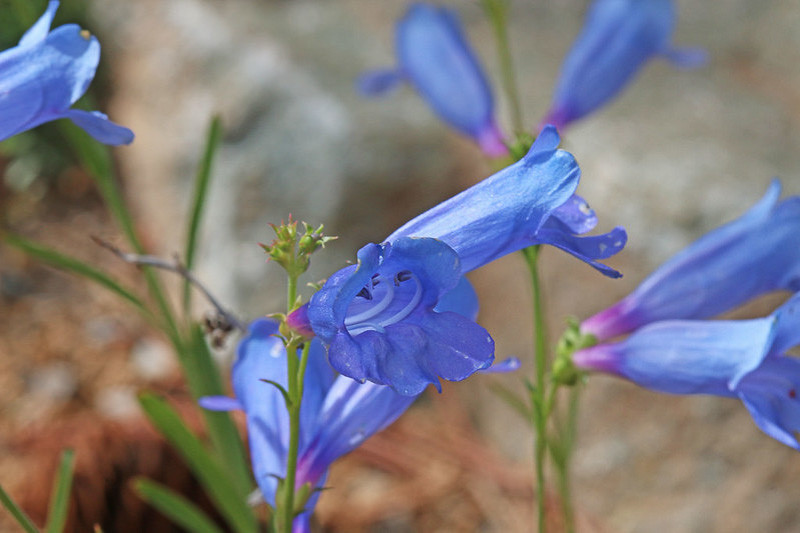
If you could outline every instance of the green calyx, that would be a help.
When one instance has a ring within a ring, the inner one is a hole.
[[[567,328],[558,342],[556,348],[556,357],[552,364],[551,377],[554,382],[562,385],[573,386],[580,382],[583,376],[583,372],[576,367],[572,361],[572,356],[576,351],[593,346],[597,344],[597,339],[594,335],[580,332],[580,323],[574,318],[569,318]]]

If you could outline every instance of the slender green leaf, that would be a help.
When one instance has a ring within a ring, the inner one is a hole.
[[[247,495],[241,492],[234,483],[228,470],[213,458],[172,407],[163,399],[153,394],[147,393],[140,395],[140,403],[146,415],[158,430],[176,449],[180,453],[230,526],[238,533],[257,533],[258,529],[256,517],[246,502]]]
[[[497,382],[489,384],[489,389],[497,396],[507,404],[528,423],[530,423],[532,415],[530,407],[525,402],[521,396],[515,392]]]
[[[222,533],[221,529],[201,510],[191,502],[179,494],[162,485],[147,479],[139,478],[134,481],[134,488],[140,497],[157,509],[175,523],[191,533]]]
[[[0,488],[0,502],[10,513],[26,533],[39,533],[38,529],[24,511],[15,503],[1,485]]]
[[[209,125],[204,152],[196,175],[193,202],[187,227],[186,245],[184,259],[187,270],[193,269],[198,237],[198,232],[205,205],[211,174],[212,165],[222,134],[221,120],[218,116],[214,116]],[[183,294],[184,309],[190,310],[192,289],[188,280],[184,280]]]
[[[214,451],[230,473],[234,482],[242,493],[247,494],[254,488],[244,444],[237,428],[233,422],[229,413],[204,410],[203,414]],[[199,325],[194,324],[191,328],[186,367],[186,375],[195,398],[212,395],[219,395],[225,393],[218,365],[214,362],[202,329]]]
[[[45,529],[46,533],[62,533],[65,527],[72,483],[74,471],[74,450],[68,449],[62,452],[61,460],[53,486],[49,505],[47,521]]]
[[[133,305],[136,309],[146,317],[152,319],[152,316],[140,299],[135,295],[106,274],[100,271],[76,258],[63,254],[41,244],[23,238],[19,236],[8,234],[3,239],[6,243],[19,249],[41,261],[55,267],[87,278],[105,287]]]

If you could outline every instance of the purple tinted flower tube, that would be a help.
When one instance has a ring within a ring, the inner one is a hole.
[[[462,276],[470,271],[523,247],[548,243],[569,252],[609,276],[618,277],[619,273],[597,261],[620,251],[627,240],[622,227],[603,235],[583,237],[577,235],[593,227],[597,217],[575,193],[581,171],[571,153],[557,149],[559,138],[554,128],[544,129],[525,158],[415,218],[391,234],[382,244],[368,244],[358,251],[358,265],[351,265],[333,274],[307,304],[288,316],[289,326],[306,334],[315,333],[328,347],[329,361],[338,372],[354,379],[389,385],[402,395],[417,395],[430,383],[439,386],[439,378],[456,382],[490,366],[494,358],[494,339],[465,312],[446,308],[445,301],[476,308],[474,293]]]
[[[786,350],[800,343],[800,292],[771,315],[763,319],[732,321],[672,320],[652,323],[638,330],[622,342],[595,346],[574,352],[573,362],[578,368],[606,373],[627,379],[641,386],[657,391],[676,394],[706,394],[739,398],[750,412],[759,428],[778,441],[799,450],[800,446],[796,436],[800,430],[800,403],[797,396],[800,386],[800,360],[785,354]]]
[[[679,66],[688,67],[699,65],[705,61],[705,53],[695,49],[681,50],[671,48],[670,43],[676,20],[676,10],[673,0],[595,0],[589,9],[584,26],[564,61],[551,107],[541,124],[553,124],[560,130],[572,122],[580,119],[609,102],[633,79],[650,59],[659,56],[665,57]]]
[[[397,24],[395,41],[398,65],[395,69],[384,69],[367,72],[360,77],[357,84],[361,93],[367,95],[380,95],[395,87],[400,81],[407,81],[415,88],[440,119],[461,133],[472,138],[486,154],[492,157],[507,156],[502,134],[494,118],[494,102],[489,84],[475,54],[468,44],[456,15],[449,9],[419,3],[411,6],[406,14]]]
[[[97,111],[89,112],[70,108],[85,92],[94,76],[100,58],[100,45],[97,39],[75,24],[67,24],[50,31],[50,26],[58,6],[59,1],[51,1],[42,17],[24,34],[18,45],[0,53],[0,141],[46,122],[67,117],[100,142],[113,145],[128,144],[135,138],[130,130],[109,121],[105,115]]]
[[[731,309],[759,295],[776,290],[800,291],[800,197],[791,197],[779,202],[781,184],[775,179],[761,200],[740,218],[709,233],[666,262],[641,283],[632,293],[611,307],[585,320],[581,325],[581,331],[593,335],[602,341],[634,330],[651,322],[670,319],[695,319],[708,318]]]

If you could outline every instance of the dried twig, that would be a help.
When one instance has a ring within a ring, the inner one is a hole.
[[[230,312],[224,308],[205,286],[182,264],[177,253],[171,262],[155,256],[129,253],[124,252],[114,245],[96,236],[90,236],[95,243],[108,250],[127,263],[139,266],[147,266],[173,272],[184,278],[202,293],[224,321],[242,331],[246,331],[246,325]]]

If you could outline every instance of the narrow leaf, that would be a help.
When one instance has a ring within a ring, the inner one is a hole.
[[[240,434],[229,413],[204,410],[203,414],[212,444],[217,457],[226,467],[238,489],[244,494],[250,493],[253,488],[253,484],[246,452]],[[214,361],[201,327],[195,323],[191,329],[187,352],[183,357],[187,361],[184,368],[193,395],[196,399],[203,396],[219,395],[225,392],[220,374],[219,368]]]
[[[215,154],[222,136],[221,119],[215,115],[210,122],[206,138],[205,149],[196,174],[193,202],[187,227],[186,247],[184,259],[187,270],[193,269],[198,237],[198,232],[204,209],[211,176],[211,170]],[[185,310],[189,310],[191,302],[191,286],[187,279],[184,283],[183,301]]]
[[[491,391],[508,405],[527,422],[530,423],[532,415],[531,410],[522,398],[518,394],[498,383],[492,383],[488,386]]]
[[[120,296],[131,304],[148,319],[152,319],[152,316],[138,297],[106,274],[76,258],[63,254],[41,244],[23,238],[19,236],[7,234],[3,239],[6,243],[19,249],[31,256],[54,267],[85,277],[105,287]]]
[[[191,431],[171,406],[163,399],[153,394],[145,393],[138,398],[145,413],[156,428],[176,449],[184,459],[230,526],[238,533],[257,533],[258,529],[256,517],[246,503],[247,495],[238,490],[227,470],[211,456],[200,441]]]
[[[134,481],[134,488],[141,498],[146,501],[175,523],[191,533],[222,533],[221,529],[201,510],[190,501],[163,485],[147,479],[141,478]]]
[[[26,533],[39,533],[38,528],[34,525],[32,521],[22,509],[18,507],[1,485],[0,487],[0,502],[10,513],[21,527]]]
[[[47,524],[45,529],[47,533],[62,533],[65,527],[72,483],[74,470],[74,450],[68,449],[62,452],[61,459],[55,480],[52,489],[48,512]]]

